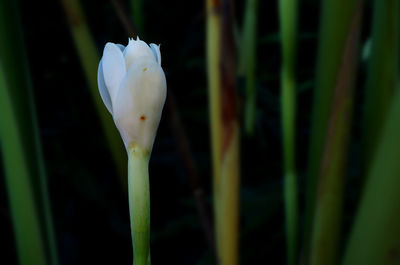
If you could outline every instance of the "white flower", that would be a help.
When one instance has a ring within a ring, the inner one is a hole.
[[[137,38],[137,40],[130,39],[127,48],[120,44],[108,43],[105,46],[98,70],[98,85],[101,97],[104,103],[111,114],[124,142],[126,148],[137,145],[146,150],[151,151],[160,120],[163,106],[166,98],[166,81],[164,73],[161,67],[161,60],[160,47],[152,43],[149,45]]]

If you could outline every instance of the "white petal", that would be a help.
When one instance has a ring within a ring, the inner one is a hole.
[[[128,70],[131,64],[135,61],[142,57],[148,57],[155,61],[157,59],[156,58],[153,53],[151,48],[143,41],[141,41],[138,37],[137,40],[129,39],[129,42],[123,53],[125,59],[126,65],[126,69]]]
[[[113,113],[112,109],[112,105],[110,96],[107,88],[105,84],[103,70],[102,60],[101,59],[99,65],[98,70],[98,74],[97,78],[99,91],[102,99],[109,112],[112,114]]]
[[[161,65],[161,60],[160,45],[157,45],[153,43],[152,44],[151,42],[150,47],[159,65]]]
[[[105,84],[108,90],[111,100],[111,101],[114,106],[114,100],[118,90],[121,82],[126,73],[125,61],[122,53],[120,47],[112,43],[107,43],[104,49],[102,61],[104,77]]]
[[[121,44],[115,44],[120,48],[121,52],[124,52],[125,46]]]
[[[156,61],[148,58],[143,58],[132,63],[127,74],[122,82],[116,98],[117,103],[114,108],[114,120],[119,130],[126,147],[134,143],[150,151],[152,147],[161,116],[166,97],[166,81],[164,73],[162,69]]]

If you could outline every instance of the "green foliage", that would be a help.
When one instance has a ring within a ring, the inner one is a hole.
[[[127,159],[125,155],[125,150],[119,134],[110,115],[104,105],[99,93],[97,85],[97,72],[99,61],[99,56],[96,47],[85,18],[80,1],[78,0],[60,0],[63,6],[66,16],[68,20],[70,29],[81,64],[91,93],[92,99],[94,104],[106,138],[115,165],[123,187],[125,192],[127,186],[126,173],[126,167]]]
[[[287,253],[287,265],[293,265],[296,263],[297,249],[297,228],[298,222],[297,181],[295,161],[295,136],[296,132],[295,125],[296,99],[296,83],[295,72],[296,52],[297,18],[297,0],[281,0],[279,3],[279,8],[281,35],[282,57],[281,82],[281,103],[283,144],[284,182],[285,210],[286,219]]]
[[[399,161],[400,153],[400,142],[398,138],[400,134],[400,92],[398,87],[388,112],[385,124],[382,128],[381,136],[376,149],[368,175],[363,194],[350,236],[343,262],[343,265],[363,264],[366,265],[389,265],[399,264],[400,260],[400,224],[400,165]]]
[[[316,68],[316,76],[311,123],[311,130],[308,164],[306,195],[305,223],[303,241],[305,252],[308,254],[310,238],[313,222],[314,210],[318,178],[321,167],[321,159],[327,134],[328,123],[332,102],[334,90],[337,83],[337,78],[347,39],[357,0],[324,0],[322,4],[320,19],[318,54]]]
[[[400,5],[399,1],[393,0],[375,1],[374,9],[372,35],[372,46],[367,76],[367,80],[365,92],[365,104],[363,122],[363,158],[365,167],[364,170],[367,170],[375,151],[375,147],[379,140],[380,132],[386,118],[386,114],[393,96],[393,91],[398,78],[399,68],[400,23]]]
[[[0,139],[5,171],[7,189],[18,253],[20,264],[27,265],[58,264],[57,255],[49,202],[44,164],[43,160],[31,85],[22,33],[19,18],[17,1],[0,1],[0,118],[1,122],[0,131]]]

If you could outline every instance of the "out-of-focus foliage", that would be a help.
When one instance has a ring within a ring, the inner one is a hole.
[[[41,141],[38,134],[36,111],[34,106],[30,74],[29,72],[17,1],[0,1],[0,131],[0,144],[4,168],[5,181],[11,217],[19,263],[23,265],[36,265],[43,264],[54,265],[58,264],[57,255],[57,247],[55,241],[47,186],[47,182],[41,146]]]

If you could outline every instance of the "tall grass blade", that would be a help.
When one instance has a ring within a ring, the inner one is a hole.
[[[239,186],[239,128],[236,111],[236,100],[235,81],[236,83],[233,33],[232,29],[233,19],[232,3],[228,0],[221,1],[207,0],[207,63],[209,90],[209,98],[211,129],[211,137],[213,157],[214,210],[215,216],[218,263],[224,265],[234,265],[238,263],[238,214]]]
[[[2,155],[4,162],[6,184],[17,247],[17,251],[20,264],[58,264],[57,249],[52,221],[45,169],[42,153],[32,92],[31,84],[18,9],[17,1],[2,1],[0,3],[0,137]]]
[[[369,67],[367,77],[363,123],[363,134],[362,138],[364,161],[364,165],[369,165],[379,139],[381,129],[385,121],[387,111],[389,107],[393,93],[394,86],[397,81],[399,68],[400,25],[400,3],[396,0],[388,0],[384,1],[376,0],[374,7],[371,55],[369,59]]]
[[[295,73],[296,51],[297,11],[297,0],[279,0],[279,14],[281,33],[282,61],[281,76],[281,103],[283,143],[284,175],[284,197],[286,225],[287,265],[293,265],[296,263],[297,249],[297,227],[298,219],[297,185],[295,159],[295,121],[296,99],[296,82]]]
[[[83,69],[92,97],[98,115],[111,152],[114,163],[116,166],[120,180],[124,187],[127,187],[127,181],[126,177],[127,173],[126,165],[127,163],[126,152],[118,132],[114,124],[111,116],[106,109],[98,91],[97,82],[97,71],[99,60],[99,56],[95,44],[91,35],[79,0],[60,0],[64,9],[75,44]]]
[[[370,168],[362,197],[347,246],[342,265],[364,264],[362,265],[389,265],[400,264],[400,192],[400,165],[399,161],[400,153],[400,143],[399,139],[400,131],[400,95],[399,87],[397,87],[392,103],[387,112],[388,116],[383,126],[380,138],[376,147],[376,151],[372,158],[372,163]]]
[[[322,2],[320,22],[318,52],[315,86],[311,124],[310,146],[309,150],[306,195],[306,203],[303,242],[304,257],[307,261],[307,256],[309,252],[310,235],[313,224],[312,220],[314,215],[315,199],[317,187],[317,177],[320,172],[321,166],[321,159],[324,147],[327,131],[328,122],[332,103],[334,90],[336,83],[342,57],[345,48],[345,44],[355,9],[357,0],[326,0]]]
[[[337,257],[341,224],[343,193],[344,180],[346,171],[347,153],[347,149],[351,134],[352,113],[354,97],[354,84],[356,77],[356,73],[359,51],[359,38],[361,29],[362,7],[363,0],[358,0],[357,4],[348,33],[344,51],[341,57],[340,66],[336,82],[328,127],[320,172],[318,178],[318,192],[316,198],[315,214],[311,241],[310,258],[310,264],[315,265],[323,264],[328,265],[332,265],[337,263]]]

